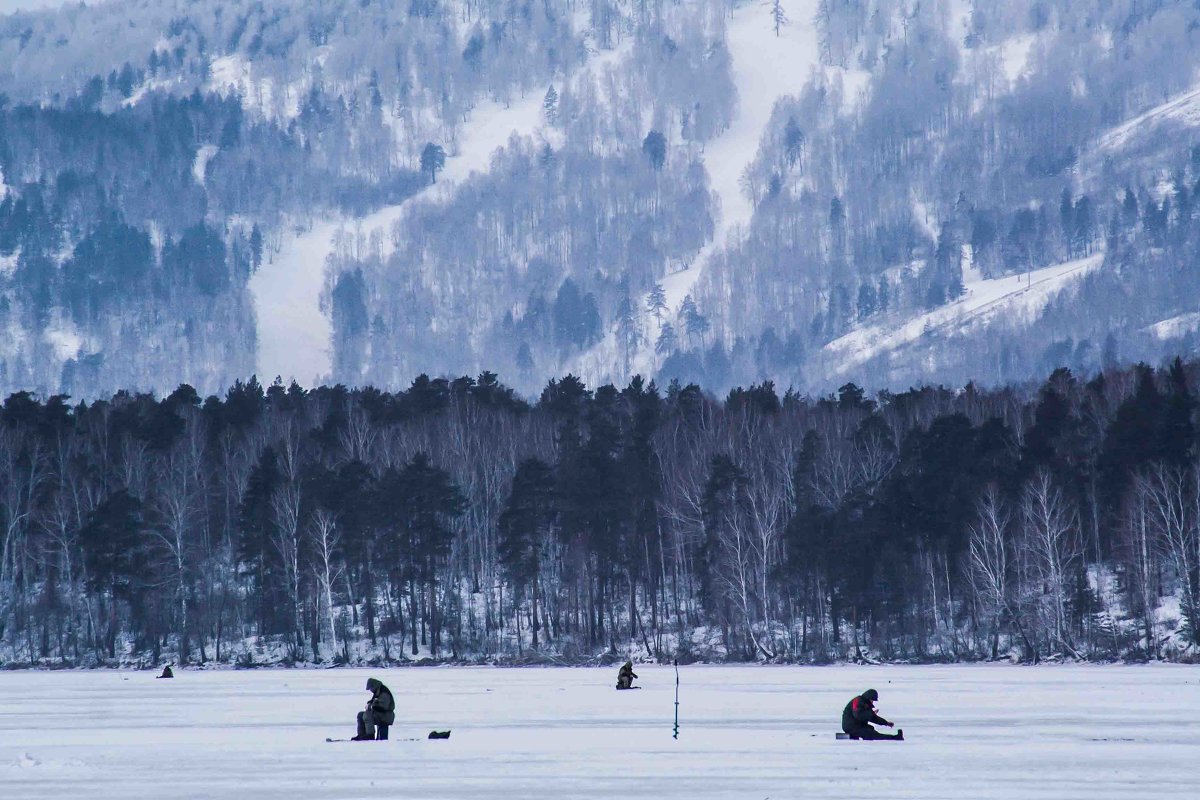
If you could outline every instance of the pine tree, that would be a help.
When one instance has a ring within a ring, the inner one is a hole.
[[[661,356],[674,352],[677,346],[677,338],[674,327],[668,322],[664,322],[661,327],[658,337],[655,344],[655,353]]]
[[[521,376],[528,379],[532,374],[535,366],[531,351],[528,342],[522,341],[516,356],[516,366]]]
[[[666,140],[664,136],[661,132],[655,130],[651,130],[644,139],[642,149],[649,159],[654,169],[657,171],[661,169],[665,162],[666,154]]]
[[[508,580],[519,590],[530,589],[532,611],[532,640],[534,649],[538,647],[539,620],[538,613],[539,580],[542,567],[542,561],[553,538],[558,514],[554,473],[550,465],[536,458],[530,458],[518,465],[508,500],[499,520],[498,558]]]
[[[790,22],[783,8],[780,0],[772,0],[772,4],[771,15],[774,32],[777,37],[780,37],[781,28]]]
[[[545,120],[548,124],[553,125],[557,122],[558,104],[558,94],[551,83],[544,97],[543,104],[543,115]]]
[[[661,324],[664,315],[668,308],[666,298],[665,290],[661,283],[656,283],[652,288],[647,297],[647,309],[656,319]]]
[[[641,333],[639,329],[636,307],[627,293],[623,298],[617,313],[617,329],[618,339],[622,346],[624,359],[624,370],[627,375],[631,368],[632,357],[641,341]]]
[[[805,137],[794,116],[789,116],[784,131],[784,152],[789,167],[793,167],[800,158],[802,154]]]
[[[703,342],[703,337],[709,329],[709,324],[707,320],[699,311],[690,294],[684,297],[680,312],[688,335],[693,341],[698,338]]]
[[[436,178],[437,172],[443,168],[445,163],[445,152],[441,146],[432,142],[426,144],[422,151],[420,159],[420,167],[422,172],[428,174],[431,183],[436,182]]]

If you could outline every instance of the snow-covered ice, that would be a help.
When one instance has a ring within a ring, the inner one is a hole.
[[[680,739],[671,736],[675,679],[670,667],[637,666],[642,691],[615,693],[615,669],[422,668],[359,670],[178,671],[175,681],[156,680],[151,672],[0,672],[0,795],[25,800],[72,797],[107,800],[149,797],[194,798],[590,798],[955,798],[1122,800],[1134,797],[1186,797],[1194,794],[1196,742],[1200,740],[1200,669],[1185,666],[1005,665],[833,667],[681,667]],[[880,712],[906,729],[904,744],[835,741],[843,703],[870,686],[881,692]],[[398,722],[388,743],[324,743],[325,736],[351,736],[354,714],[369,697],[363,688],[367,677],[378,676],[397,694]],[[434,728],[454,731],[448,742],[419,739]]]

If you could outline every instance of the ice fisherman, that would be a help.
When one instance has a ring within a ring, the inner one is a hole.
[[[357,713],[357,734],[353,737],[352,741],[377,740],[388,740],[388,728],[395,722],[395,702],[391,692],[379,679],[369,678],[366,683],[366,690],[372,692],[372,697],[368,702],[364,711]]]
[[[173,671],[171,665],[165,665],[161,674],[155,677],[159,679],[170,679],[174,677]]]
[[[878,715],[875,710],[874,705],[879,696],[876,690],[868,689],[863,694],[852,699],[845,707],[842,717],[842,729],[851,739],[874,740],[886,740],[903,741],[903,729],[892,735],[882,733],[872,727],[871,723],[891,728],[894,724]]]
[[[620,669],[616,686],[617,690],[624,690],[634,688],[631,682],[638,677],[633,671],[633,666],[631,661],[627,661]]]

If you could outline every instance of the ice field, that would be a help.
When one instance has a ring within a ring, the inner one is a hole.
[[[155,680],[153,672],[0,672],[0,798],[65,798],[290,798],[839,798],[1088,798],[1194,797],[1200,785],[1200,668],[1181,666],[1075,666],[681,667],[680,739],[672,740],[674,677],[670,667],[637,666],[642,691],[615,692],[616,668],[425,668],[354,670],[177,671],[176,680]],[[905,743],[835,741],[841,709],[850,697],[872,686],[880,691],[879,712],[906,730]],[[370,696],[363,688],[368,676],[380,677],[396,694],[398,719],[388,742],[325,743],[325,737],[352,736],[354,716]],[[410,740],[436,728],[454,731],[449,741]]]

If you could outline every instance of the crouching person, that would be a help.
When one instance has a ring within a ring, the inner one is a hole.
[[[628,661],[619,669],[618,679],[616,687],[619,690],[631,689],[633,680],[639,677],[633,672],[632,661]]]
[[[372,692],[372,697],[368,702],[364,711],[357,713],[357,733],[353,741],[374,740],[388,740],[388,728],[395,722],[395,707],[394,698],[390,690],[376,678],[369,678],[366,684],[366,690]]]
[[[894,724],[879,716],[873,707],[879,696],[877,690],[869,689],[861,695],[852,699],[844,708],[842,720],[842,729],[853,740],[903,740],[903,731],[899,730],[895,735],[884,734],[872,727],[871,723],[891,728]]]

